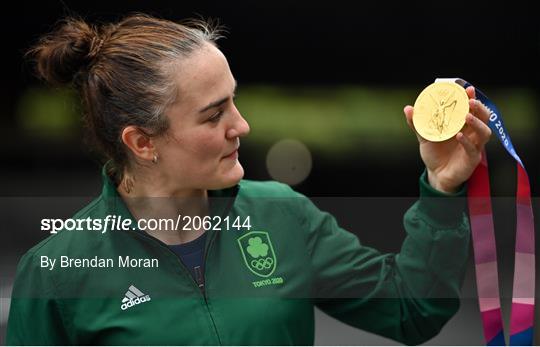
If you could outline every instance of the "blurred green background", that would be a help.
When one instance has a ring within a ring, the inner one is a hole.
[[[382,153],[388,151],[394,153],[403,149],[402,144],[411,142],[411,133],[405,122],[402,110],[405,104],[413,104],[421,89],[388,87],[380,88],[347,85],[328,87],[296,87],[256,85],[240,86],[236,99],[237,107],[253,128],[248,138],[250,142],[262,145],[270,145],[284,138],[294,138],[304,143],[311,149],[325,155],[340,156],[356,150],[360,144],[364,146],[361,150]],[[78,103],[77,95],[73,90],[66,88],[51,89],[44,87],[35,87],[25,91],[19,101],[17,109],[17,119],[22,132],[31,133],[45,141],[67,141],[80,138],[81,130],[81,110]],[[534,91],[523,88],[489,90],[489,95],[496,103],[513,138],[528,140],[533,138],[538,125],[538,111]]]

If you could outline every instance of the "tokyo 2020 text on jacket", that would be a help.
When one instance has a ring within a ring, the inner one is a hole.
[[[47,238],[27,252],[19,263],[12,296],[7,335],[7,344],[72,345],[83,344],[134,345],[314,345],[314,306],[350,325],[408,344],[419,344],[436,335],[458,309],[460,288],[464,275],[469,248],[470,234],[464,201],[438,192],[429,186],[424,173],[420,179],[420,198],[404,215],[404,226],[407,235],[398,254],[384,254],[361,244],[355,235],[339,227],[333,216],[320,210],[307,198],[281,183],[243,180],[235,187],[208,193],[220,201],[212,206],[213,213],[222,224],[207,231],[205,250],[204,287],[202,291],[176,254],[166,245],[142,231],[62,231]],[[73,217],[78,219],[99,218],[114,215],[133,218],[103,169],[104,184],[102,194]],[[58,266],[51,270],[40,265],[41,258],[61,260],[61,256],[72,259],[112,259],[116,266],[87,268]],[[156,259],[159,267],[121,267],[119,261]],[[224,221],[244,223],[249,215],[249,228],[225,230]],[[463,198],[465,188],[454,196]]]

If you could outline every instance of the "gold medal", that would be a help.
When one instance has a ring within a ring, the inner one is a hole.
[[[462,86],[452,82],[437,82],[428,86],[420,93],[415,102],[413,116],[413,123],[416,130],[421,137],[429,141],[436,142],[444,141],[451,138],[461,130],[465,123],[465,119],[469,109],[469,98]]]

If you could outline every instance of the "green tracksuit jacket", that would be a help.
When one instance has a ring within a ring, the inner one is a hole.
[[[281,183],[243,180],[235,187],[210,193],[212,197],[222,197],[213,205],[212,216],[221,218],[221,231],[209,230],[205,248],[205,286],[202,292],[180,259],[163,243],[140,230],[107,232],[66,230],[50,236],[27,252],[19,263],[13,291],[7,331],[7,344],[120,345],[314,345],[314,306],[350,325],[408,344],[419,344],[435,336],[459,308],[458,296],[467,260],[470,235],[463,198],[458,201],[434,190],[427,184],[424,173],[420,180],[420,198],[404,215],[404,225],[407,235],[399,254],[384,254],[361,244],[355,235],[339,227],[333,216],[318,209],[309,199]],[[104,185],[101,196],[77,213],[74,218],[105,218],[108,214],[132,218],[110,179],[103,173]],[[63,256],[72,259],[111,259],[114,267],[59,267]],[[127,256],[131,261],[139,259],[157,260],[158,267],[126,267]],[[41,266],[42,257],[58,260],[53,270]],[[231,226],[237,217],[247,227],[238,229]],[[225,219],[228,215],[230,231],[226,229]]]

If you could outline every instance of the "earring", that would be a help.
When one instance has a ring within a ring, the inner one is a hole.
[[[155,164],[157,163],[158,159],[158,157],[156,153],[153,154],[152,162]]]
[[[124,182],[124,187],[125,191],[129,194],[132,191],[133,187],[133,180],[129,177],[125,177]]]

